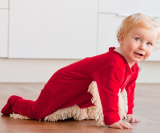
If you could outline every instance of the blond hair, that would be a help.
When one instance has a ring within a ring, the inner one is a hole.
[[[117,30],[117,39],[119,42],[119,38],[122,33],[125,36],[123,37],[127,37],[128,34],[131,29],[135,27],[139,27],[141,28],[148,29],[157,28],[158,34],[156,41],[156,44],[159,44],[160,42],[160,30],[159,25],[155,19],[147,15],[140,13],[137,13],[133,14],[127,17],[123,20],[121,24]],[[157,45],[154,45],[154,49],[157,49]]]

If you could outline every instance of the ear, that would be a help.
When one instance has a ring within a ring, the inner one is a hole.
[[[119,37],[119,40],[120,44],[123,43],[124,39],[124,34],[122,32]]]

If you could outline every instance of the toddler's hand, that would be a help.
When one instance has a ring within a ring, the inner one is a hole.
[[[125,128],[126,129],[132,129],[132,127],[128,122],[124,122],[120,120],[120,121],[117,122],[110,125],[108,125],[108,127],[121,129]]]
[[[131,114],[127,114],[127,122],[136,122],[136,123],[140,122],[140,120],[136,118]]]

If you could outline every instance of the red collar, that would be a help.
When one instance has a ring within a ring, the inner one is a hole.
[[[136,61],[132,67],[131,69],[128,63],[124,57],[124,56],[119,53],[115,51],[114,52],[115,47],[109,47],[109,52],[111,52],[120,56],[124,61],[128,69],[130,74],[135,74],[136,72],[136,66],[138,66],[137,62]]]

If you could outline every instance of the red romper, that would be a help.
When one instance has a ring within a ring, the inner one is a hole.
[[[127,92],[128,104],[128,110],[127,114],[133,114],[134,100],[134,94],[136,81],[138,74],[139,69],[137,63],[136,63],[130,68],[127,62],[123,56],[119,52],[114,51],[115,47],[110,47],[108,52],[98,55],[91,57],[87,57],[81,60],[64,67],[60,69],[53,74],[49,80],[45,85],[36,101],[23,99],[24,98],[14,95],[12,95],[8,100],[6,105],[2,108],[1,113],[6,114],[10,114],[13,112],[24,115],[37,120],[42,119],[47,116],[51,114],[58,109],[60,109],[72,106],[76,104],[81,108],[87,108],[85,107],[95,106],[91,102],[92,95],[88,91],[87,93],[88,88],[92,81],[96,81],[103,110],[104,120],[105,125],[109,125],[114,123],[120,120],[120,117],[118,113],[118,97],[119,89],[123,90],[125,88]]]

